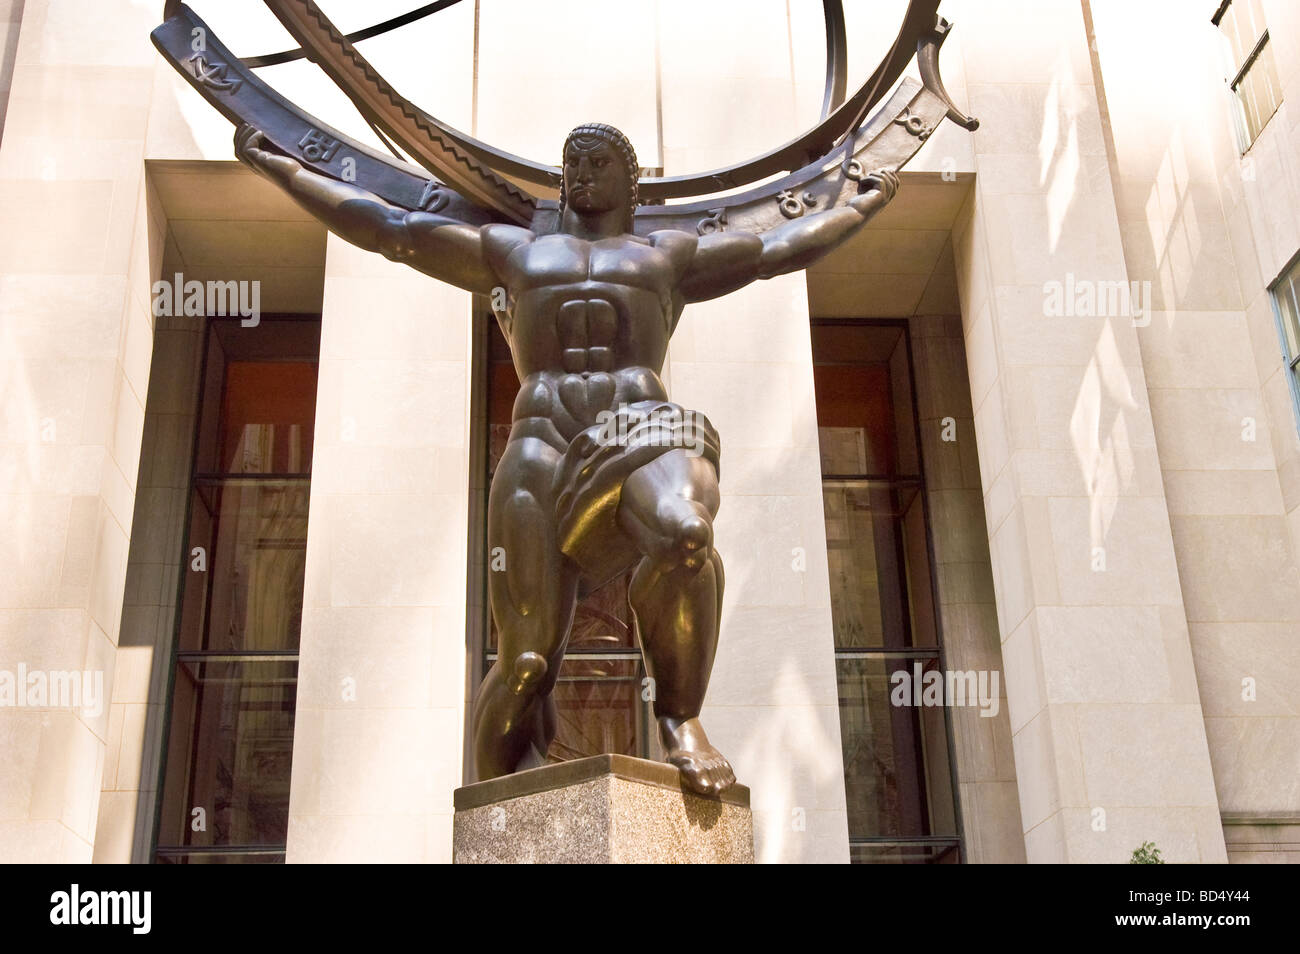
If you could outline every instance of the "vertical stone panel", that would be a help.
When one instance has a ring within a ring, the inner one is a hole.
[[[1271,829],[1276,817],[1300,812],[1300,721],[1290,703],[1300,686],[1300,657],[1294,638],[1300,619],[1296,516],[1300,511],[1300,437],[1267,286],[1300,248],[1300,169],[1294,98],[1300,96],[1295,5],[1264,3],[1270,50],[1282,83],[1283,102],[1243,157],[1233,132],[1223,37],[1203,13],[1170,1],[1133,7],[1110,0],[1093,0],[1091,9],[1112,136],[1110,158],[1125,256],[1131,278],[1151,281],[1153,302],[1149,320],[1138,332],[1193,653],[1218,794],[1230,838],[1247,841]],[[1152,46],[1141,39],[1157,29],[1164,40]]]
[[[113,685],[110,725],[94,851],[95,863],[148,862],[150,855],[161,746],[165,744],[166,695],[171,671],[179,574],[190,571],[181,554],[190,494],[190,472],[199,376],[202,359],[204,322],[193,318],[157,317],[153,365],[160,370],[150,382],[135,519],[128,559],[122,620]]]
[[[934,556],[939,615],[947,670],[998,673],[997,708],[986,715],[978,706],[955,706],[950,708],[960,803],[967,860],[973,863],[1013,863],[1025,861],[1002,653],[979,473],[971,395],[959,316],[922,316],[911,319],[914,371]]]
[[[468,295],[330,236],[328,240],[287,856],[288,862],[450,861],[452,792],[461,780],[464,699],[467,501]]]
[[[1007,678],[1007,698],[1028,861],[1124,861],[1143,839],[1156,841],[1173,861],[1223,861],[1217,802],[1190,650],[1173,540],[1136,330],[1129,315],[1052,306],[1052,293],[1074,300],[1081,285],[1129,281],[1099,106],[1081,9],[1068,4],[1004,5],[957,3],[945,14],[961,23],[970,112],[983,123],[974,138],[977,184],[953,231],[996,598]]]
[[[152,328],[149,311],[149,241],[142,157],[150,101],[153,52],[147,37],[153,13],[131,3],[82,0],[28,0],[23,7],[0,152],[0,445],[0,519],[14,543],[0,557],[0,667],[13,672],[20,663],[45,670],[100,673],[104,695],[112,692],[140,447]],[[16,768],[0,809],[0,859],[87,862],[92,851],[111,714],[103,699],[95,708],[0,708],[0,760]]]

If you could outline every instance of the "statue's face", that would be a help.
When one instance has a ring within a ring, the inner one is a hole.
[[[619,207],[627,201],[629,186],[623,164],[615,150],[605,141],[597,137],[574,139],[565,150],[563,171],[568,205],[580,213],[595,214],[606,212]]]

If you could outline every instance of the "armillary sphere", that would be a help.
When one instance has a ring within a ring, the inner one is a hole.
[[[560,169],[500,150],[450,127],[401,96],[358,51],[353,43],[436,13],[459,0],[441,0],[351,35],[342,34],[312,0],[263,0],[302,49],[240,60],[181,0],[169,0],[152,40],[161,53],[215,109],[236,125],[247,124],[262,131],[266,143],[323,175],[354,183],[398,207],[434,212],[469,223],[510,222],[544,233],[557,228]],[[970,131],[979,125],[954,105],[940,80],[937,54],[951,27],[937,12],[940,0],[911,0],[896,38],[886,56],[856,92],[845,98],[846,42],[842,0],[823,0],[826,35],[826,74],[821,121],[808,132],[761,155],[725,168],[681,176],[641,178],[633,229],[641,236],[662,228],[705,233],[736,228],[757,234],[805,213],[840,204],[859,192],[859,183],[875,169],[900,170],[946,117]],[[254,69],[304,56],[318,64],[351,100],[382,140],[399,148],[419,166],[353,140],[287,101],[256,76]],[[922,82],[905,79],[874,114],[869,115],[898,80],[915,54]]]

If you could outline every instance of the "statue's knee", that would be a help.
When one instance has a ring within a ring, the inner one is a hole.
[[[517,656],[507,676],[507,684],[512,693],[534,695],[542,685],[549,667],[545,658],[538,653],[526,651]]]
[[[671,529],[670,557],[682,567],[697,570],[703,567],[710,557],[713,541],[712,524],[705,513],[693,512],[682,515],[674,520]]]

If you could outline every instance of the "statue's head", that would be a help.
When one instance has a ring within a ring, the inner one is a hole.
[[[606,124],[591,123],[579,126],[572,130],[566,139],[563,152],[563,174],[559,200],[561,212],[568,206],[580,214],[600,214],[620,207],[626,210],[626,229],[630,231],[632,215],[637,205],[637,188],[639,169],[633,145],[621,131]]]

